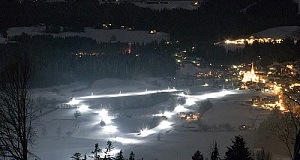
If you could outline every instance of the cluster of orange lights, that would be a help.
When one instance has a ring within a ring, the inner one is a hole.
[[[81,53],[76,53],[76,56],[80,57],[87,56],[97,56],[100,54],[96,53],[91,53],[79,52]]]
[[[242,39],[230,40],[225,40],[225,44],[229,44],[242,45],[248,44],[252,45],[254,42],[265,43],[272,43],[277,44],[282,42],[284,40],[280,38],[276,39],[268,38],[254,38],[252,35],[251,37],[243,39],[242,37]]]

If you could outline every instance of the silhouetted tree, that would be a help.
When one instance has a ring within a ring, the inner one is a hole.
[[[134,155],[133,151],[130,152],[129,160],[135,160],[135,153]]]
[[[107,147],[105,149],[107,150],[103,153],[105,153],[105,157],[106,159],[110,159],[111,157],[110,153],[114,148],[114,147],[111,141],[107,141]]]
[[[268,152],[266,153],[264,149],[258,151],[255,151],[253,154],[254,160],[271,160],[272,158],[271,154]]]
[[[229,147],[227,147],[228,149],[226,153],[225,154],[225,160],[253,160],[250,155],[252,155],[251,154],[246,146],[246,142],[244,140],[242,136],[235,136],[235,140],[234,141],[232,140],[233,145],[232,145]]]
[[[98,143],[96,143],[95,146],[94,151],[90,152],[95,156],[93,156],[94,160],[100,160],[101,157],[100,156],[101,152],[102,154],[102,149],[100,149]]]
[[[31,82],[31,63],[26,55],[21,55],[14,59],[1,71],[0,76],[0,146],[4,146],[3,149],[4,151],[9,153],[14,159],[19,160],[27,160],[29,152],[28,149],[28,145],[32,143],[34,132],[32,124],[35,117],[33,105],[30,92]]]
[[[200,154],[202,153],[198,150],[197,150],[192,157],[192,160],[201,160],[205,159],[203,158],[203,154]]]
[[[211,154],[211,160],[219,160],[220,159],[219,154],[217,143],[215,142],[213,150]]]
[[[278,110],[273,111],[273,116],[270,116],[269,119],[272,123],[270,127],[271,132],[281,141],[285,144],[289,152],[290,156],[291,159],[296,160],[300,159],[300,122],[299,115],[300,117],[300,112],[299,108],[300,104],[298,101],[296,101],[288,95],[284,95],[285,106],[290,112],[287,114],[283,114]],[[297,105],[294,104],[296,103]]]
[[[120,151],[115,158],[115,160],[125,160],[123,154],[122,150],[120,150]]]
[[[80,153],[74,153],[72,157],[70,157],[71,159],[76,160],[81,160],[81,156],[82,157]]]

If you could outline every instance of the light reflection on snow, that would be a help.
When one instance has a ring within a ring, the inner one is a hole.
[[[147,90],[143,92],[136,92],[122,93],[120,90],[120,93],[116,94],[111,94],[97,95],[93,95],[89,96],[79,97],[81,99],[85,99],[102,98],[107,98],[118,97],[135,96],[145,95],[149,94],[160,93],[169,92],[167,93],[172,92],[176,92],[179,90],[175,89],[167,89],[163,90],[155,90],[151,91]]]
[[[95,113],[98,113],[100,117],[100,120],[105,122],[106,126],[108,124],[111,124],[113,119],[115,118],[113,116],[109,116],[109,114],[108,110],[104,109],[102,109],[100,110],[95,111]]]
[[[172,126],[172,123],[168,121],[162,121],[158,126],[153,129],[157,129],[162,130],[164,129],[168,129],[172,128],[171,124]]]
[[[86,112],[92,109],[88,108],[90,107],[84,104],[81,104],[78,109],[78,112],[79,110],[82,114],[82,112]]]
[[[113,139],[117,142],[119,142],[123,144],[135,144],[140,143],[142,142],[136,139],[128,138],[119,137],[115,137],[117,138]]]
[[[165,116],[169,118],[176,114],[177,113],[181,112],[185,112],[189,110],[190,109],[184,108],[194,105],[198,101],[204,100],[210,98],[219,98],[225,96],[229,94],[234,94],[234,92],[225,90],[218,92],[208,93],[200,95],[187,95],[183,93],[177,94],[179,96],[184,97],[186,98],[186,102],[184,105],[180,105],[176,106],[174,110],[171,112],[167,111],[163,113],[153,115],[156,116]],[[169,121],[163,120],[159,125],[152,129],[147,129],[147,128],[140,131],[140,132],[138,135],[142,137],[146,137],[152,134],[158,133],[161,130],[171,129],[173,123]]]
[[[72,105],[76,105],[80,104],[81,101],[82,103],[82,100],[77,100],[74,98],[72,98],[70,102],[69,102],[65,104]]]
[[[103,131],[106,133],[114,133],[118,132],[117,126],[110,125],[108,126],[103,126]]]
[[[186,102],[185,105],[187,106],[191,106],[195,104],[196,104],[197,99],[196,101],[196,99],[191,97],[192,96],[190,96],[186,98]]]
[[[229,94],[234,94],[234,92],[225,90],[218,92],[208,93],[201,95],[190,95],[178,94],[178,95],[186,98],[186,105],[190,106],[191,105],[195,104],[196,101],[199,101],[204,100],[210,98],[220,98]]]
[[[154,130],[149,130],[146,128],[142,130],[141,129],[139,136],[143,137],[147,137],[149,135],[156,133]]]
[[[177,95],[186,99],[186,103],[182,105],[177,105],[172,112],[168,111],[163,111],[165,112],[158,114],[153,115],[155,116],[164,116],[168,118],[168,119],[180,112],[186,112],[190,110],[185,107],[189,107],[196,104],[196,102],[210,98],[219,98],[229,94],[235,93],[231,91],[222,90],[224,91],[208,93],[200,95],[187,95],[183,93],[177,94]],[[123,93],[121,92],[117,94],[96,95],[81,97],[79,101],[74,98],[67,104],[72,105],[80,105],[78,109],[81,112],[86,112],[90,110],[88,106],[84,104],[80,104],[84,99],[99,98],[118,97],[133,96],[137,96],[157,93],[168,92],[179,92],[175,89],[169,89],[165,90],[160,90],[150,91],[146,90],[145,92],[139,92]],[[110,115],[108,110],[104,109],[98,110],[92,110],[99,115],[94,125],[100,125],[100,121],[102,121],[106,124],[102,126],[102,131],[100,132],[111,134],[118,132],[118,127],[114,125],[112,121],[115,117]],[[146,137],[153,134],[159,133],[163,130],[168,130],[172,128],[173,122],[165,120],[160,122],[161,123],[154,128],[150,129],[145,128],[139,132],[138,137]],[[137,143],[142,142],[136,139],[120,137],[116,137],[114,141],[126,144],[130,143],[134,144]]]
[[[174,110],[175,113],[186,112],[190,110],[183,107],[185,106],[180,105],[177,105],[174,109]]]
[[[154,128],[152,129],[147,129],[147,128],[140,131],[140,133],[138,135],[142,137],[146,137],[153,134],[160,132],[161,130],[170,129],[172,128],[172,124],[174,123],[167,121],[163,120],[165,121],[160,122],[160,124]]]

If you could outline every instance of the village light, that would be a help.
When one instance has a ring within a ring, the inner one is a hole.
[[[229,40],[225,40],[226,45],[227,44],[230,44],[232,42]]]
[[[89,106],[88,106],[84,104],[83,104],[79,106],[78,111],[81,112],[86,112],[90,110]]]
[[[72,98],[70,102],[69,102],[65,104],[72,105],[77,105],[83,100],[77,100],[74,98]]]

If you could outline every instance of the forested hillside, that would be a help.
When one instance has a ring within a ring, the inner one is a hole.
[[[118,4],[108,3],[100,4],[93,0],[87,1],[80,1],[69,3],[63,2],[49,3],[40,1],[34,2],[26,2],[18,3],[17,0],[1,0],[0,11],[0,25],[3,33],[8,27],[17,26],[27,26],[43,24],[47,26],[62,26],[68,31],[83,31],[83,27],[89,26],[92,27],[102,27],[102,23],[112,23],[111,28],[120,28],[120,26],[130,27],[139,30],[147,30],[155,28],[159,31],[170,33],[173,40],[180,40],[187,44],[203,43],[215,41],[224,38],[250,34],[265,29],[272,27],[286,25],[300,25],[298,10],[298,4],[291,0],[232,0],[211,0],[206,2],[202,2],[197,10],[174,9],[170,10],[166,9],[162,10],[152,10],[148,8],[140,8],[131,3],[122,3]]]
[[[170,54],[175,52],[171,50],[167,44],[154,42],[147,45],[132,44],[130,55],[127,51],[129,47],[127,43],[98,43],[91,39],[79,37],[59,38],[54,38],[51,36],[29,36],[24,34],[15,38],[16,43],[0,44],[0,68],[6,64],[13,55],[25,53],[30,57],[34,65],[34,77],[36,86],[47,86],[57,84],[64,84],[76,81],[82,81],[87,83],[91,83],[95,80],[103,78],[108,78],[135,79],[151,77],[160,77],[175,76],[176,64],[174,59]]]
[[[159,31],[170,33],[172,44],[167,44],[163,42],[154,42],[150,44],[131,44],[130,49],[130,54],[128,54],[129,44],[121,43],[98,43],[91,39],[77,37],[61,38],[55,38],[51,36],[29,36],[24,34],[13,39],[16,43],[0,44],[0,67],[4,65],[13,55],[25,53],[31,56],[35,67],[35,86],[46,86],[67,83],[78,80],[90,83],[97,79],[113,77],[114,78],[165,77],[174,76],[177,68],[173,55],[183,50],[187,51],[186,55],[192,57],[199,57],[215,65],[237,64],[243,62],[256,61],[258,56],[262,57],[259,61],[260,65],[266,66],[274,61],[296,60],[299,56],[299,43],[295,43],[291,40],[286,40],[281,44],[260,44],[246,45],[245,49],[241,49],[234,51],[227,51],[222,47],[213,45],[213,42],[247,35],[272,27],[288,25],[300,26],[300,18],[298,14],[298,4],[291,0],[212,0],[202,2],[197,10],[174,9],[152,10],[148,8],[140,8],[131,3],[106,3],[100,4],[96,1],[91,1],[61,2],[49,3],[41,1],[32,2],[26,1],[20,3],[16,0],[0,0],[0,29],[5,38],[9,27],[22,26],[45,25],[48,33],[62,32],[58,29],[61,25],[64,31],[83,32],[84,27],[102,28],[104,24],[112,24],[107,29],[119,28],[122,26],[136,30],[146,30],[155,29]]]

